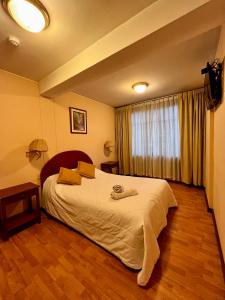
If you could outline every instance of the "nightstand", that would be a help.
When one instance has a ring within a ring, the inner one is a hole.
[[[7,241],[12,230],[16,229],[22,225],[32,222],[36,222],[40,223],[41,221],[40,207],[39,198],[39,189],[38,191],[39,186],[30,182],[18,185],[3,189],[0,190],[0,217],[3,240]],[[21,201],[25,201],[23,200],[28,200],[28,209],[25,211],[11,217],[7,217],[6,213],[6,209],[7,205]],[[33,209],[32,200],[35,200],[35,206]]]
[[[119,172],[119,165],[118,161],[106,161],[108,162],[101,163],[101,170],[108,173],[113,173],[113,168],[117,168],[117,175]]]

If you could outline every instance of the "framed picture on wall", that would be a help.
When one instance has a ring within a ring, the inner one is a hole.
[[[87,134],[87,111],[71,107],[69,107],[70,121],[70,129],[71,133],[83,134]]]

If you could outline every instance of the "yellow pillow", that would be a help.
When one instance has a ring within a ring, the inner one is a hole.
[[[81,185],[81,177],[79,173],[67,168],[60,167],[60,170],[59,175],[57,181],[57,183],[60,183],[72,185]]]
[[[77,172],[82,176],[90,178],[95,178],[95,165],[87,163],[80,161],[78,161],[78,165]]]

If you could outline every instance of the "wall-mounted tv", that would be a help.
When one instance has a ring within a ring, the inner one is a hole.
[[[210,64],[208,61],[206,68],[202,69],[200,73],[205,74],[204,85],[204,97],[206,102],[207,108],[208,109],[213,109],[217,107],[220,104],[222,96],[222,64],[217,60]]]

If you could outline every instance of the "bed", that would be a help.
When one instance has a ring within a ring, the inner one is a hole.
[[[74,150],[63,152],[58,154],[48,161],[41,171],[42,199],[42,204],[44,208],[49,214],[75,229],[115,255],[127,266],[133,269],[140,270],[137,277],[137,283],[142,286],[145,286],[149,280],[155,264],[160,254],[157,238],[161,231],[166,226],[167,222],[166,216],[169,207],[177,206],[177,202],[169,185],[166,180],[108,174],[96,168],[95,179],[82,178],[82,184],[79,186],[59,184],[56,182],[60,167],[75,169],[78,161],[82,161],[92,163],[91,158],[83,152]],[[136,188],[138,191],[138,195],[117,200],[111,199],[110,194],[114,184],[120,184],[127,188]]]

